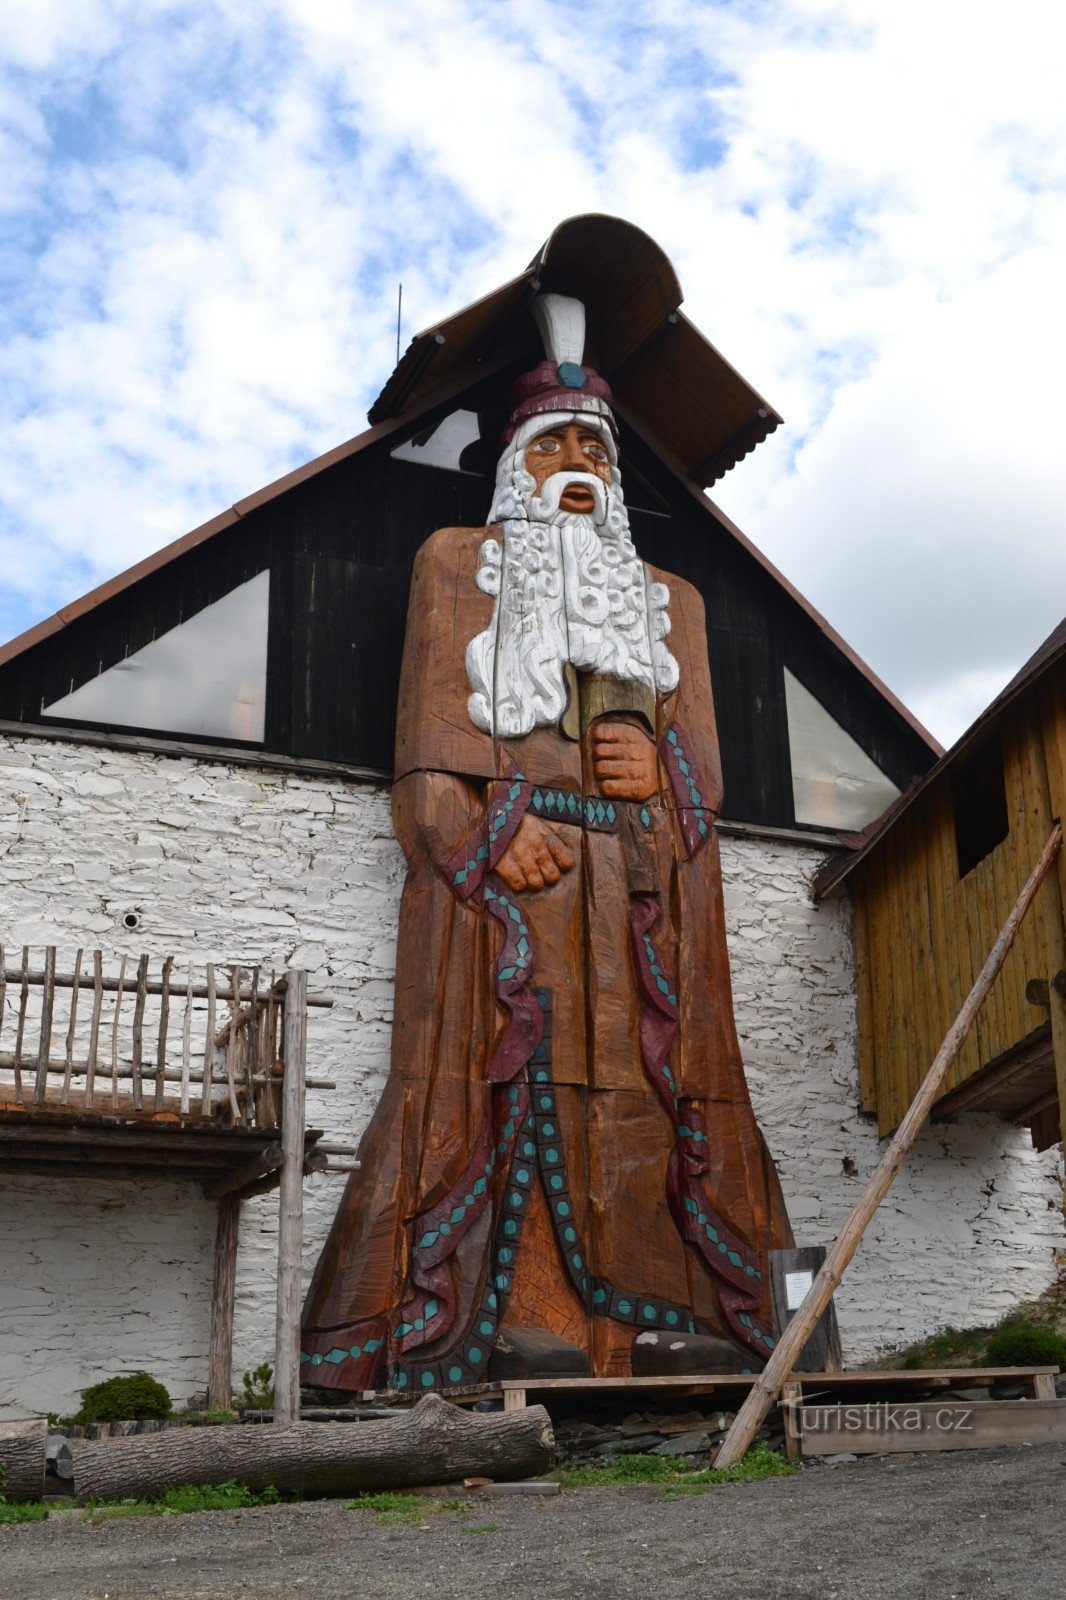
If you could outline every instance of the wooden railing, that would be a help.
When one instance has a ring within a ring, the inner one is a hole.
[[[68,971],[59,971],[55,946],[36,953],[26,946],[13,966],[0,945],[0,1105],[151,1115],[173,1112],[188,1119],[207,1119],[233,1127],[275,1128],[280,1126],[285,1016],[290,987],[288,975],[235,964],[177,965],[174,957],[105,957],[102,951],[78,951]],[[333,1088],[329,1080],[308,1078],[307,1087]],[[308,995],[307,1005],[330,1006],[330,1000]]]

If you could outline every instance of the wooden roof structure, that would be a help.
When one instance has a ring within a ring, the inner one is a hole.
[[[863,836],[849,854],[829,860],[814,881],[816,896],[824,896],[847,880],[855,912],[860,1094],[862,1109],[877,1116],[882,1135],[897,1127],[1056,824],[1066,817],[1066,625],[1065,618],[949,752],[909,788]],[[970,1111],[992,1113],[1030,1129],[1037,1150],[1061,1141],[1066,1123],[1066,864],[1061,851],[1018,935],[933,1108],[933,1121],[951,1121]]]
[[[520,360],[533,365],[542,355],[528,307],[539,292],[563,293],[583,300],[587,313],[586,360],[610,382],[614,395],[639,423],[652,427],[664,447],[699,487],[711,485],[778,427],[783,420],[679,310],[683,294],[672,265],[659,246],[643,231],[619,219],[595,214],[571,218],[557,227],[521,275],[449,318],[416,336],[371,408],[368,419],[374,425],[425,407],[439,387],[490,363],[501,367]]]
[[[1002,712],[1015,701],[1066,656],[1066,622],[1064,618],[976,720],[924,775],[917,779],[863,833],[853,836],[851,853],[830,857],[815,878],[813,887],[816,900],[823,898],[840,886],[929,787],[939,781],[947,770],[979,746]]]

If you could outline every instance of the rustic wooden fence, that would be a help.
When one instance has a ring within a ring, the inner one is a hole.
[[[55,946],[37,952],[25,945],[13,965],[0,944],[0,1102],[27,1107],[151,1114],[176,1111],[182,1118],[210,1119],[232,1127],[279,1128],[284,1016],[289,977],[255,967],[206,963],[177,965],[174,957],[105,957],[101,950],[78,951],[69,971],[58,971]],[[307,1087],[333,1087],[326,1079],[307,1078]],[[332,1003],[309,995],[310,1006]]]
[[[0,1152],[11,1171],[104,1171],[90,1163],[98,1157],[118,1166],[123,1176],[141,1176],[152,1165],[171,1174],[205,1175],[204,1192],[218,1203],[210,1337],[208,1395],[212,1406],[230,1406],[234,1301],[241,1202],[276,1186],[280,1193],[275,1368],[275,1421],[284,1425],[299,1415],[299,1321],[305,1172],[328,1170],[350,1172],[357,1166],[351,1146],[325,1144],[305,1124],[305,1090],[335,1088],[333,1081],[307,1075],[307,1008],[332,1006],[332,999],[307,993],[307,974],[297,969],[275,972],[237,964],[177,963],[175,957],[111,956],[79,949],[68,970],[60,970],[56,947],[22,947],[12,965],[0,944]],[[198,1170],[208,1158],[216,1163],[206,1175]]]

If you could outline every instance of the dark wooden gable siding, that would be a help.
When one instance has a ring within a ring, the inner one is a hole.
[[[438,526],[483,524],[491,500],[494,446],[485,449],[480,470],[460,473],[394,459],[398,435],[377,442],[297,485],[0,667],[0,720],[41,724],[43,708],[269,566],[271,595],[265,748],[272,753],[390,771],[395,705],[411,566],[418,546]],[[622,466],[635,541],[644,558],[695,583],[704,596],[708,614],[708,640],[725,778],[725,813],[732,819],[779,827],[795,825],[782,668],[787,666],[900,788],[934,761],[930,749],[791,597],[646,446],[623,429]],[[507,374],[453,405],[496,408]],[[419,431],[437,419],[423,416]]]

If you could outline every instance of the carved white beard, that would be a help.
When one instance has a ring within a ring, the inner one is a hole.
[[[488,538],[481,547],[477,586],[497,598],[490,625],[467,645],[466,666],[472,690],[468,711],[477,728],[511,739],[559,721],[567,704],[565,665],[643,684],[665,694],[677,687],[680,668],[663,643],[669,631],[668,588],[652,581],[631,540],[613,444],[604,425],[601,431],[613,462],[610,486],[591,473],[556,473],[547,480],[541,496],[523,461],[531,439],[572,418],[552,414],[533,418],[522,425],[501,458],[490,521],[502,523],[503,544]],[[597,508],[588,515],[562,512],[558,503],[567,486],[576,483],[592,489]],[[599,420],[582,413],[575,420],[596,427]]]

